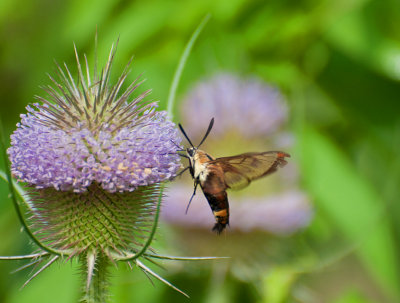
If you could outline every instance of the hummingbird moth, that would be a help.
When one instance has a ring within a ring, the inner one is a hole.
[[[270,174],[276,171],[279,167],[283,167],[287,162],[284,157],[291,157],[287,153],[279,151],[251,152],[229,157],[214,158],[210,155],[199,148],[209,134],[214,124],[214,118],[212,118],[205,134],[200,143],[195,148],[180,123],[179,128],[191,146],[186,149],[186,155],[181,155],[189,159],[189,166],[184,169],[181,173],[189,169],[191,175],[194,181],[194,190],[187,207],[186,212],[187,212],[191,202],[196,193],[197,186],[200,186],[209,204],[215,218],[216,222],[212,230],[219,234],[229,225],[229,205],[226,190],[230,189],[234,190],[241,189],[249,185],[252,181]]]

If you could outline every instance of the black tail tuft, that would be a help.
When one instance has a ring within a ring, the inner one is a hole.
[[[217,233],[218,235],[221,234],[224,229],[225,229],[226,225],[227,224],[221,223],[219,223],[219,222],[215,224],[212,230],[212,231]]]

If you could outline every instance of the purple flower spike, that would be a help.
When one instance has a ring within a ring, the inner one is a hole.
[[[279,91],[256,78],[242,79],[234,75],[222,73],[196,85],[186,97],[183,103],[182,117],[184,118],[185,127],[191,131],[191,135],[201,137],[204,131],[204,125],[198,121],[209,121],[213,116],[217,122],[213,130],[213,135],[218,136],[230,131],[235,131],[248,138],[263,136],[267,136],[277,131],[287,119],[287,108]]]
[[[108,87],[108,76],[112,61],[110,61],[101,79],[83,79],[82,70],[79,71],[82,90],[72,79],[65,77],[65,71],[69,76],[69,71],[59,68],[62,85],[51,79],[60,90],[59,92],[50,87],[46,89],[50,96],[49,100],[37,97],[43,104],[34,104],[34,107],[27,106],[28,113],[23,115],[17,129],[11,137],[11,146],[8,151],[12,166],[12,171],[15,177],[39,189],[52,187],[64,191],[85,192],[92,183],[98,183],[104,189],[110,192],[131,192],[139,186],[151,185],[173,177],[180,167],[180,160],[176,152],[180,140],[174,124],[166,119],[166,112],[155,112],[156,104],[142,101],[147,92],[129,102],[129,97],[139,84],[133,83],[120,97],[116,96],[127,75],[125,72],[113,87]]]

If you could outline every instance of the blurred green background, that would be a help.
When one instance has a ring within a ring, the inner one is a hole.
[[[114,69],[115,79],[132,55],[135,59],[129,81],[142,74],[147,80],[141,89],[153,88],[152,98],[160,100],[161,108],[165,108],[168,91],[177,63],[186,42],[202,18],[209,12],[212,16],[191,53],[178,90],[178,101],[194,81],[221,70],[257,76],[279,87],[286,96],[290,107],[290,130],[296,134],[296,145],[291,155],[299,163],[302,186],[314,202],[315,216],[310,227],[298,234],[282,241],[290,243],[293,254],[253,283],[227,279],[217,290],[212,288],[214,281],[204,263],[190,264],[185,272],[173,270],[173,263],[163,262],[166,270],[160,273],[192,296],[190,301],[158,282],[153,286],[141,272],[128,270],[123,266],[113,273],[113,297],[116,302],[325,302],[345,303],[376,302],[400,302],[400,198],[400,161],[398,149],[400,145],[400,26],[400,2],[396,0],[347,0],[329,1],[305,0],[295,1],[283,0],[261,1],[229,0],[180,1],[162,0],[134,1],[84,1],[80,0],[60,1],[45,0],[29,1],[1,0],[0,5],[0,82],[1,115],[8,136],[12,132],[27,104],[33,102],[33,95],[45,95],[38,86],[51,83],[45,73],[55,74],[54,60],[67,63],[74,72],[73,41],[79,50],[93,59],[94,35],[98,30],[100,63],[104,62],[111,44],[120,38]],[[68,263],[52,266],[23,290],[18,291],[31,270],[10,274],[12,270],[24,263],[0,261],[0,302],[75,302],[78,298],[79,281],[78,267]],[[0,255],[25,254],[33,250],[26,235],[20,233],[20,226],[3,182],[0,182]],[[163,240],[157,245],[160,251],[168,250],[168,240]]]

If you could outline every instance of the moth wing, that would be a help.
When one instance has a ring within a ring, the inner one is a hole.
[[[253,153],[246,153],[235,156],[218,158],[210,162],[216,164],[223,169],[225,182],[227,187],[236,190],[241,189],[249,185],[251,181],[258,179],[274,172],[280,167],[283,167],[287,162],[284,157],[290,157],[290,155],[286,153],[277,151],[267,151],[269,152]]]

